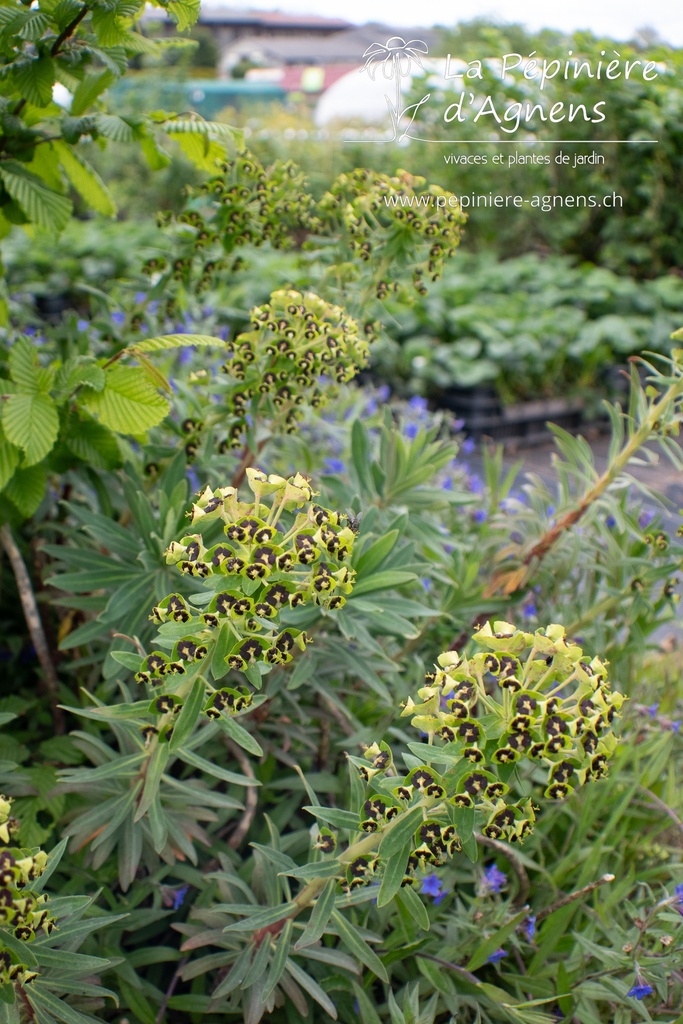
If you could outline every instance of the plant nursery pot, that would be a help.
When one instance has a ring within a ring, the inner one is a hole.
[[[493,388],[481,388],[469,389],[451,388],[434,397],[441,406],[450,410],[463,419],[465,431],[473,437],[486,437],[506,443],[540,444],[548,440],[547,422],[551,422],[570,432],[578,430],[581,425],[585,401],[580,398],[552,398],[503,406]]]

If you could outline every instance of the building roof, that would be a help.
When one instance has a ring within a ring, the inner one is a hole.
[[[242,27],[250,27],[261,29],[298,29],[302,31],[339,31],[351,27],[352,23],[344,19],[302,14],[288,14],[278,10],[266,11],[220,5],[209,6],[202,4],[198,23]]]
[[[387,39],[397,33],[388,26],[372,24],[351,28],[321,38],[304,34],[284,36],[247,35],[235,40],[225,48],[222,63],[228,66],[243,57],[275,64],[362,64],[364,51],[374,42]],[[416,33],[429,44],[435,33],[415,29]],[[403,31],[404,38],[409,39],[414,36]]]

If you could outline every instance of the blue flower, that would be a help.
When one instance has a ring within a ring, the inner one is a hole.
[[[159,306],[159,300],[153,300],[148,303],[147,310],[150,315],[155,315],[158,310]]]
[[[453,491],[453,480],[449,477],[444,480],[441,485],[443,490],[448,491]]]
[[[382,384],[377,390],[377,397],[380,402],[383,403],[387,402],[390,396],[391,392],[390,388],[388,384]]]
[[[435,905],[439,905],[448,893],[441,888],[441,880],[435,872],[423,878],[421,886],[421,894],[433,896]]]
[[[324,466],[325,472],[332,474],[343,474],[346,470],[345,464],[341,459],[335,458],[328,458],[324,460]]]
[[[484,487],[483,481],[481,479],[478,474],[471,474],[468,479],[468,488],[472,493],[477,494],[483,493]]]
[[[499,893],[507,884],[507,876],[499,869],[495,863],[491,863],[484,871],[480,890],[482,894],[495,893]]]
[[[640,515],[638,521],[639,527],[643,529],[647,528],[651,523],[655,517],[655,513],[650,511],[643,511]]]
[[[657,714],[659,707],[659,703],[655,703],[645,708],[650,716],[650,717],[654,718]]]
[[[674,905],[674,909],[676,909],[683,917],[683,884],[680,884],[675,887],[674,892],[678,898]]]
[[[638,977],[636,982],[628,992],[627,996],[640,1000],[654,992],[654,988],[648,984],[644,982],[642,978]]]
[[[176,890],[174,895],[173,904],[173,909],[178,910],[182,906],[185,897],[189,889],[189,885],[185,885]]]
[[[616,526],[616,518],[612,515],[608,515],[605,521],[605,525],[610,529]]]
[[[419,429],[417,424],[406,424],[404,432],[406,437],[410,440],[414,440],[417,435]]]
[[[125,314],[120,311],[114,311],[111,315],[111,319],[113,324],[117,326],[123,325],[125,321]]]
[[[186,471],[186,477],[189,483],[193,493],[198,493],[201,489],[201,483],[196,472],[192,467],[188,467]]]
[[[428,578],[422,578],[420,581],[423,588],[428,594],[431,589],[432,585],[432,581]]]
[[[147,293],[143,291],[139,291],[135,293],[134,300],[136,304],[142,304],[146,301]]]
[[[552,504],[547,507],[546,513],[548,517],[552,517],[556,511],[554,506]]]
[[[531,915],[526,918],[523,924],[523,931],[528,942],[531,942],[535,936],[536,928],[536,915]]]
[[[535,604],[533,600],[529,600],[523,607],[523,615],[527,618],[534,618],[537,614],[537,609]]]
[[[681,728],[681,720],[673,720],[671,723],[672,732],[679,733]]]
[[[454,432],[460,432],[464,426],[465,422],[461,417],[457,419],[453,420],[451,425]]]
[[[422,418],[427,411],[427,400],[420,396],[414,396],[409,400],[408,405],[410,409],[418,414]]]
[[[476,523],[481,524],[485,522],[487,518],[487,512],[483,509],[477,509],[473,514],[473,518]]]
[[[378,409],[378,405],[375,399],[371,398],[366,405],[365,414],[369,416],[374,415]]]
[[[489,956],[487,959],[487,962],[492,963],[496,963],[508,955],[504,949],[500,948]]]
[[[76,324],[78,332],[85,332],[89,330],[90,326],[90,321],[83,319],[78,319]]]
[[[474,439],[468,437],[462,442],[461,449],[462,453],[466,455],[470,455],[474,452],[476,445]]]

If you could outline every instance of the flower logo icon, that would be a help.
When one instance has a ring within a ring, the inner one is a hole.
[[[395,82],[395,104],[387,94],[386,99],[392,118],[395,139],[401,118],[410,108],[402,109],[401,92],[401,79],[409,75],[414,62],[424,71],[424,66],[421,58],[429,52],[427,44],[423,40],[415,39],[408,41],[399,36],[390,37],[385,43],[374,42],[363,53],[365,63],[361,71],[367,71],[373,82],[380,68],[384,78]],[[426,96],[416,107],[430,97]]]

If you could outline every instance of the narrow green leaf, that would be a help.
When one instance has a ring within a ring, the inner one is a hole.
[[[389,979],[385,968],[378,956],[360,936],[354,928],[338,910],[333,910],[331,917],[343,942],[354,955],[362,963],[381,980],[388,984]]]
[[[228,735],[241,747],[248,752],[258,757],[263,756],[263,750],[256,740],[252,737],[250,733],[245,729],[231,716],[224,716],[218,720],[219,724]]]
[[[335,904],[336,892],[336,882],[333,878],[326,883],[325,887],[317,898],[309,919],[302,934],[293,947],[295,951],[299,950],[318,941],[324,932]]]
[[[280,980],[285,969],[290,949],[290,944],[293,927],[293,921],[288,919],[281,932],[277,940],[276,949],[267,978],[265,982],[262,994],[262,1000],[266,1002],[277,985]]]
[[[386,570],[381,572],[369,575],[355,584],[353,590],[351,597],[379,590],[390,589],[415,581],[416,577],[414,573],[400,570]]]
[[[360,579],[366,574],[370,573],[380,564],[393,548],[399,535],[399,531],[396,529],[389,531],[364,551],[355,566]]]
[[[322,1008],[332,1019],[337,1020],[337,1012],[333,1002],[312,977],[309,975],[292,960],[287,959],[286,964],[286,969],[294,979]]]
[[[391,823],[381,838],[379,849],[382,856],[387,858],[400,851],[413,834],[423,818],[422,807],[418,805],[404,812]]]
[[[247,917],[226,926],[223,931],[228,934],[236,932],[253,932],[276,923],[286,918],[298,909],[297,904],[289,902],[278,906],[258,909]]]
[[[501,928],[477,947],[466,966],[467,970],[472,971],[476,970],[483,965],[487,961],[488,957],[499,949],[507,938],[528,915],[528,910],[525,909],[520,912]]]
[[[378,908],[386,905],[391,902],[400,889],[406,869],[413,843],[407,842],[403,848],[395,851],[386,859],[382,881],[377,898],[377,904]]]
[[[177,751],[177,755],[187,764],[218,779],[241,786],[260,786],[261,784],[257,779],[250,779],[245,776],[232,772],[199,756],[196,753],[185,748]]]
[[[138,821],[145,815],[151,803],[158,791],[162,774],[168,761],[170,752],[168,744],[157,743],[151,756],[149,765],[145,779],[145,783],[141,799],[133,820]]]
[[[418,925],[423,930],[429,930],[430,926],[429,916],[423,902],[420,898],[418,894],[412,886],[408,885],[398,891],[397,898],[408,911],[411,917]]]
[[[175,753],[190,736],[194,730],[205,699],[205,684],[202,678],[197,678],[194,682],[190,695],[186,699],[175,724],[169,745],[171,752]]]
[[[359,818],[355,813],[341,809],[313,806],[305,806],[303,809],[311,813],[319,820],[339,828],[347,828],[355,831],[359,831]]]

